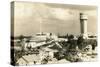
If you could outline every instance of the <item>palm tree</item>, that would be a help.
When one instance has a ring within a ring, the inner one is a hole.
[[[19,37],[22,50],[21,51],[21,55],[23,55],[24,49],[25,44],[24,35],[20,35]]]
[[[84,44],[84,41],[83,36],[79,36],[77,42],[77,46],[78,44],[79,49],[83,49],[82,48]]]

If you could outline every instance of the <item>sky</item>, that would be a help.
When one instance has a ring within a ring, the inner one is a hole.
[[[51,32],[51,33],[64,35],[68,33],[69,34],[73,34],[77,35],[81,33],[80,30],[80,13],[84,13],[88,16],[87,27],[88,33],[93,33],[93,34],[97,33],[97,8],[96,6],[80,5],[63,4],[47,3],[30,2],[14,2],[14,5],[10,7],[14,8],[14,12],[13,10],[11,17],[12,23],[11,21],[11,26],[15,26],[10,29],[15,30],[10,32],[13,33],[13,31],[15,36],[24,35],[29,35],[27,36],[33,35],[40,32]]]

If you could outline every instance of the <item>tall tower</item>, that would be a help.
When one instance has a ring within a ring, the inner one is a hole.
[[[87,22],[88,18],[86,14],[82,13],[80,13],[80,23],[81,29],[81,33],[83,36],[83,37],[87,38],[88,37],[87,32]]]

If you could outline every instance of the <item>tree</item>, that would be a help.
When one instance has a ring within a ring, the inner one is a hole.
[[[82,43],[83,43],[84,39],[83,40],[83,36],[79,36],[77,41],[78,45]]]
[[[69,35],[68,38],[69,41],[73,39],[74,37],[74,35]]]
[[[20,35],[19,37],[22,50],[22,53],[24,51],[24,47],[25,43],[24,39],[24,35]]]
[[[19,37],[20,41],[23,41],[24,37],[24,35],[20,35]]]
[[[81,49],[82,50],[84,45],[86,45],[85,42],[86,44],[86,40],[83,39],[83,36],[79,36],[77,42],[77,44],[80,50]]]

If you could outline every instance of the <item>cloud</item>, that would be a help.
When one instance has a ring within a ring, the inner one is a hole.
[[[69,19],[71,15],[68,13],[68,10],[65,10],[61,8],[52,8],[51,11],[51,15],[52,13],[53,17],[58,19],[65,20]]]

